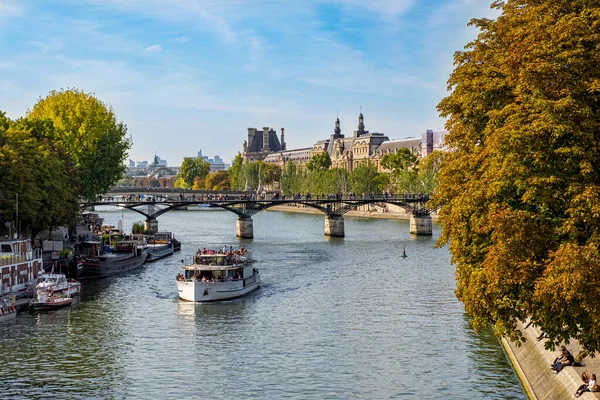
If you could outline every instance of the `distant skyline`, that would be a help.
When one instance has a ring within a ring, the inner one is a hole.
[[[206,154],[219,155],[228,163],[241,148],[249,127],[285,128],[287,149],[307,147],[331,134],[338,112],[343,133],[350,134],[355,130],[361,105],[367,130],[385,133],[391,139],[419,136],[423,130],[442,128],[444,121],[438,116],[436,105],[447,95],[446,82],[453,68],[453,54],[476,36],[477,30],[466,25],[471,18],[494,17],[495,11],[489,8],[492,0],[303,0],[52,0],[0,0],[0,107],[11,119],[20,117],[51,90],[70,87],[93,93],[114,108],[118,118],[126,123],[133,142],[128,159],[149,161],[157,152],[172,165],[179,165],[184,157],[195,156],[200,148]]]

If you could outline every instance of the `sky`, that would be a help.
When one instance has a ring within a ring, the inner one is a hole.
[[[211,158],[218,154],[228,162],[241,150],[249,127],[284,129],[288,149],[308,147],[333,133],[336,116],[340,117],[342,133],[349,135],[356,129],[361,108],[367,130],[384,133],[391,139],[419,137],[423,130],[443,128],[444,123],[435,107],[448,94],[446,82],[453,69],[453,54],[477,36],[477,29],[466,26],[471,18],[494,17],[490,0],[0,0],[0,108],[11,118],[23,117],[37,100],[53,90],[73,87],[95,95],[114,109],[118,119],[127,124],[133,143],[128,156],[133,160],[152,160],[155,153],[174,167],[180,165],[183,157],[194,156],[199,150]]]

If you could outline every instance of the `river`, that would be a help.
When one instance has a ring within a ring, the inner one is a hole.
[[[385,399],[394,398],[495,399],[526,399],[525,395],[497,340],[491,332],[473,333],[461,303],[455,297],[454,271],[447,248],[433,248],[441,229],[434,224],[433,237],[411,237],[407,221],[346,218],[346,238],[325,238],[323,216],[265,211],[254,216],[254,240],[240,240],[235,237],[235,214],[223,211],[172,211],[159,218],[160,230],[173,231],[182,242],[182,252],[143,267],[135,273],[84,285],[80,299],[69,308],[46,313],[21,313],[14,323],[0,325],[0,398],[186,399],[191,398],[224,399]],[[261,288],[242,298],[214,304],[195,304],[178,301],[174,279],[183,258],[201,247],[217,248],[233,242],[253,249],[263,280]],[[100,211],[106,223],[116,224],[122,218],[127,231],[141,216],[127,210]],[[399,257],[405,246],[408,258]]]

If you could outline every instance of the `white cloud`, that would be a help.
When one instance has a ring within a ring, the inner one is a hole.
[[[188,36],[181,36],[173,40],[176,42],[179,43],[186,43],[191,41],[191,38]]]
[[[0,0],[0,17],[11,17],[20,16],[24,14],[24,9],[23,5],[16,1],[6,0]]]
[[[162,51],[162,47],[160,45],[156,44],[155,44],[145,48],[144,51],[150,53],[157,53]]]

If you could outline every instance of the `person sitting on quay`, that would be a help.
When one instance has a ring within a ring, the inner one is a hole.
[[[568,366],[573,365],[575,361],[573,355],[567,350],[565,346],[561,346],[561,355],[557,357],[551,367],[554,374],[558,374],[562,370],[564,366]]]
[[[574,397],[578,397],[586,392],[597,392],[599,388],[596,382],[596,378],[595,374],[585,371],[582,375],[582,380],[584,383],[577,390]]]

